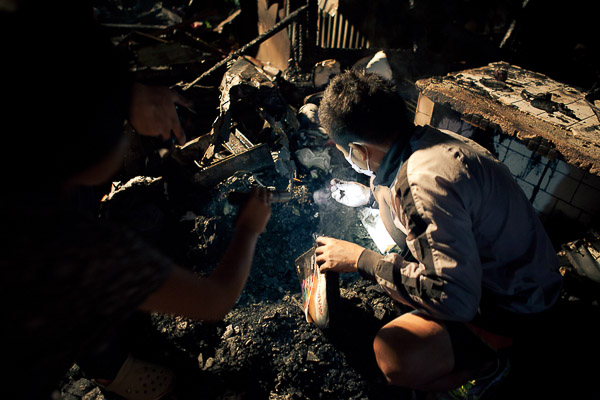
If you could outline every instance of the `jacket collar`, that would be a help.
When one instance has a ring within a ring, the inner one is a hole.
[[[410,135],[402,140],[397,141],[392,145],[383,158],[377,171],[376,176],[373,181],[373,185],[389,186],[393,183],[398,171],[404,163],[410,156],[413,153],[410,145]]]

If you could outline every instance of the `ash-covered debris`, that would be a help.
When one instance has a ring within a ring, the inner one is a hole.
[[[161,315],[140,321],[148,335],[138,340],[139,351],[149,354],[178,371],[178,384],[172,398],[247,399],[349,399],[382,398],[403,393],[402,389],[388,387],[380,375],[372,351],[372,342],[377,329],[401,312],[378,286],[352,275],[340,277],[340,305],[327,329],[321,330],[306,321],[301,298],[301,289],[294,263],[297,257],[312,247],[318,235],[326,235],[355,242],[372,249],[376,247],[361,222],[358,208],[344,206],[331,196],[330,182],[333,178],[361,180],[319,128],[316,117],[318,98],[314,90],[299,89],[291,98],[283,95],[278,81],[246,58],[240,57],[225,74],[220,86],[219,113],[208,134],[198,136],[183,146],[174,146],[162,155],[160,166],[161,176],[139,176],[127,181],[114,183],[111,193],[102,202],[101,217],[127,224],[180,264],[200,275],[210,274],[229,241],[238,206],[227,201],[230,193],[248,191],[252,184],[290,193],[290,201],[273,204],[271,218],[257,245],[253,267],[244,290],[232,311],[220,322],[208,323]],[[67,400],[82,397],[102,399],[106,395],[87,384],[75,366],[62,389]],[[246,156],[257,148],[262,149],[261,159]],[[293,103],[297,98],[307,98],[306,104]]]
[[[101,217],[125,223],[178,263],[200,275],[210,274],[228,244],[238,207],[227,200],[231,192],[247,192],[252,184],[290,193],[290,201],[273,204],[271,218],[257,245],[252,271],[236,305],[223,320],[215,323],[161,315],[139,319],[145,336],[136,338],[136,352],[174,368],[179,379],[171,399],[415,399],[415,393],[387,385],[375,362],[372,346],[374,335],[386,323],[407,310],[401,308],[374,283],[361,280],[357,274],[339,276],[340,302],[327,329],[321,330],[306,321],[294,260],[313,246],[318,234],[354,242],[380,253],[388,250],[372,239],[364,221],[372,219],[368,204],[349,208],[332,195],[332,180],[368,183],[352,169],[318,126],[319,94],[330,75],[315,85],[315,76],[288,76],[272,71],[250,57],[239,57],[231,62],[219,83],[213,87],[193,86],[185,93],[197,102],[189,114],[181,110],[180,117],[187,122],[188,143],[183,146],[155,144],[143,148],[141,175],[116,183],[102,204]],[[554,348],[559,359],[569,366],[574,354],[565,344],[573,336],[565,327],[579,327],[582,320],[574,312],[546,339],[548,346],[541,346],[535,334],[521,345],[521,365],[517,364],[515,376],[528,376],[529,371],[540,366],[531,361],[536,349]],[[135,34],[121,43],[130,43],[144,62],[136,71],[149,78],[159,73],[155,66],[173,54],[174,45],[158,44],[163,40],[183,37],[181,31],[160,36]],[[198,66],[198,56],[214,62],[224,56],[205,42],[194,41],[195,51],[183,52],[187,57],[167,69],[167,75],[189,80],[206,69],[205,63]],[[85,379],[74,365],[61,388],[64,400],[111,398]],[[566,300],[593,306],[583,314],[587,319],[598,314],[597,298],[565,296]],[[379,52],[375,62],[359,60],[366,67],[387,70],[385,60]],[[585,280],[569,272],[566,277],[577,277],[568,289],[585,287],[581,293],[591,293]],[[209,113],[211,124],[203,123]],[[515,379],[515,387],[524,380]]]
[[[591,229],[579,238],[570,242],[562,244],[561,250],[558,254],[561,260],[561,272],[564,278],[565,285],[566,289],[564,294],[569,301],[578,302],[596,307],[600,307],[600,236],[596,230]]]
[[[170,341],[173,358],[177,360],[183,385],[176,394],[176,398],[189,398],[201,394],[203,398],[232,398],[273,399],[346,399],[387,398],[386,395],[403,393],[400,389],[387,387],[380,378],[370,347],[377,328],[397,314],[392,303],[378,288],[367,282],[356,281],[344,286],[341,291],[344,318],[339,318],[335,326],[325,331],[318,330],[315,325],[307,323],[296,294],[283,293],[275,300],[255,299],[251,301],[243,300],[219,323],[200,323],[177,318],[154,316],[153,323],[157,330]]]
[[[294,260],[313,246],[317,235],[325,235],[354,242],[375,251],[384,252],[373,240],[363,222],[368,204],[363,207],[348,207],[332,197],[332,180],[367,182],[353,171],[319,128],[317,116],[318,92],[306,93],[305,104],[293,106],[281,92],[277,83],[246,58],[239,58],[226,75],[221,88],[219,115],[209,132],[181,147],[175,145],[162,159],[163,177],[140,177],[116,184],[103,203],[103,217],[119,220],[141,233],[175,261],[201,275],[210,274],[228,243],[238,207],[227,200],[230,193],[247,191],[252,184],[290,192],[290,201],[273,204],[271,218],[257,245],[253,267],[244,290],[233,309],[222,321],[214,323],[194,321],[178,317],[155,315],[143,320],[147,337],[139,338],[138,352],[149,354],[176,370],[179,380],[171,399],[413,399],[416,393],[387,385],[380,373],[373,355],[372,345],[375,334],[387,322],[406,311],[387,296],[379,286],[353,275],[340,275],[340,303],[328,328],[321,330],[306,321]],[[520,343],[512,390],[526,379],[531,368],[546,371],[531,360],[531,353],[546,361],[541,349],[554,348],[560,363],[571,365],[584,341],[574,342],[570,339],[584,320],[572,306],[586,303],[582,316],[598,315],[597,296],[573,295],[577,293],[592,293],[588,281],[569,270],[564,319],[558,322],[561,328],[546,336],[543,345],[535,334]],[[63,393],[66,400],[109,398],[84,379],[75,366],[65,381]],[[242,155],[261,145],[268,159],[258,161]],[[238,163],[234,170],[218,173],[228,160]],[[204,171],[217,171],[209,180],[197,179]]]

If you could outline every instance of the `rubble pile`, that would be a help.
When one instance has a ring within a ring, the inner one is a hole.
[[[273,204],[272,217],[258,244],[253,268],[245,289],[233,310],[219,323],[196,322],[174,317],[155,315],[147,322],[150,351],[178,370],[180,381],[177,398],[281,398],[365,398],[382,391],[398,391],[387,387],[378,372],[371,350],[372,339],[379,327],[398,313],[391,301],[377,286],[353,276],[342,278],[340,285],[345,318],[324,332],[307,322],[300,297],[300,285],[294,264],[296,258],[313,246],[315,237],[322,234],[353,241],[373,249],[375,245],[361,223],[357,210],[338,203],[331,195],[329,183],[334,175],[347,179],[361,179],[332,148],[327,138],[310,119],[312,115],[289,105],[271,80],[249,60],[240,57],[225,74],[221,85],[220,112],[210,132],[163,154],[161,166],[165,175],[158,177],[137,176],[126,182],[116,182],[102,203],[101,216],[127,224],[182,265],[189,267],[199,275],[211,273],[227,244],[237,208],[228,201],[228,193],[247,191],[253,183],[291,194],[291,201]],[[64,389],[67,399],[85,391],[88,398],[102,398],[100,391],[87,383],[74,368]],[[156,349],[156,341],[162,344],[167,355]]]
[[[294,263],[297,257],[312,247],[317,235],[327,235],[357,242],[369,248],[376,248],[359,218],[358,210],[340,204],[331,196],[330,185],[332,178],[362,180],[349,166],[319,127],[317,113],[320,87],[314,87],[311,76],[304,82],[291,83],[250,57],[242,56],[232,59],[215,88],[200,87],[201,95],[213,95],[215,117],[209,126],[199,116],[205,109],[179,110],[190,140],[183,146],[141,139],[131,149],[125,167],[101,203],[100,217],[126,224],[180,264],[201,275],[210,273],[228,243],[238,206],[228,201],[230,193],[248,191],[253,184],[290,194],[290,201],[273,204],[272,217],[258,244],[253,268],[244,291],[233,310],[219,323],[198,322],[170,316],[154,315],[139,322],[148,336],[139,340],[139,351],[173,367],[178,373],[179,384],[173,398],[299,398],[364,398],[391,391],[379,375],[371,350],[372,339],[379,327],[398,313],[390,299],[375,285],[352,276],[340,279],[341,307],[347,318],[323,331],[306,321],[300,297],[300,285]],[[64,398],[111,398],[81,376],[75,364],[61,390]],[[198,100],[193,87],[187,94]]]
[[[346,181],[369,182],[352,170],[319,127],[317,112],[321,87],[311,74],[287,77],[247,55],[232,58],[218,81],[203,82],[182,92],[197,102],[193,110],[181,110],[180,116],[187,125],[188,144],[181,146],[153,141],[135,141],[123,170],[102,202],[100,217],[126,224],[174,260],[200,275],[209,274],[227,245],[238,206],[227,201],[232,192],[245,192],[254,184],[290,194],[290,201],[273,204],[271,218],[259,241],[247,285],[232,311],[220,322],[208,323],[161,315],[139,318],[144,335],[136,343],[139,353],[174,368],[179,379],[171,399],[409,399],[420,394],[387,385],[378,370],[372,352],[372,341],[380,326],[406,311],[391,300],[376,284],[362,280],[357,274],[339,276],[340,303],[330,327],[322,330],[307,322],[303,309],[300,286],[294,261],[313,246],[318,234],[348,240],[382,253],[389,250],[370,236],[369,231],[377,222],[371,203],[351,208],[335,199],[333,185]],[[173,63],[168,49],[182,46],[171,39],[191,38],[182,27],[151,39],[156,44],[151,52],[137,51],[139,74],[149,79],[169,81],[179,90],[228,54],[196,34],[195,49],[185,53],[187,58]],[[99,400],[112,398],[83,377],[75,364],[59,389],[65,400]],[[516,385],[532,377],[523,372],[534,362],[523,357],[527,362],[516,367]],[[585,303],[585,312],[599,313],[597,297]],[[130,45],[148,34],[123,38],[121,45]],[[378,52],[375,63],[357,62],[390,68]],[[551,342],[564,332],[562,328],[549,338]]]

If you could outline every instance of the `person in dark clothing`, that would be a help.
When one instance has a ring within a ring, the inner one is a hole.
[[[0,232],[3,250],[0,259],[5,335],[4,360],[8,370],[1,397],[13,399],[49,399],[59,380],[74,362],[81,360],[87,377],[109,390],[129,399],[158,399],[170,391],[173,377],[170,371],[130,356],[108,351],[136,313],[165,313],[201,320],[219,320],[232,308],[243,289],[250,270],[256,243],[270,216],[270,194],[263,188],[254,188],[245,206],[240,208],[229,246],[211,275],[200,278],[150,246],[134,233],[120,226],[79,213],[74,200],[80,188],[91,187],[107,182],[119,168],[128,142],[122,126],[127,118],[141,134],[169,137],[174,134],[182,144],[186,138],[178,125],[174,104],[187,101],[166,88],[153,88],[135,83],[122,58],[95,22],[85,2],[60,3],[23,1],[1,1],[0,6],[0,41],[3,58],[1,80],[3,103],[0,122],[4,151],[17,157],[2,157],[0,175],[4,189],[0,202]],[[153,390],[145,395],[141,388],[145,383]],[[106,354],[119,356],[102,360]]]

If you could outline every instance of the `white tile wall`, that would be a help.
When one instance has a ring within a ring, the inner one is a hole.
[[[525,156],[512,150],[509,148],[503,160],[502,161],[506,164],[513,175],[518,176],[525,173],[528,163],[529,159]]]
[[[582,182],[579,186],[572,200],[571,204],[576,207],[587,213],[593,214],[598,211],[598,205],[600,202],[600,188],[595,188],[587,185]]]
[[[509,147],[510,150],[519,154],[529,157],[531,156],[533,152],[527,148],[527,146],[521,143],[517,140],[511,140]]]
[[[499,160],[505,163],[532,204],[535,210],[542,216],[550,218],[555,215],[560,215],[576,221],[586,226],[600,219],[600,177],[558,159],[551,160],[534,152],[516,138],[498,132],[494,134],[491,151],[496,154]],[[448,116],[448,111],[423,96],[418,99],[416,122],[420,125],[440,123]],[[451,130],[452,124],[445,120],[444,125],[437,127]],[[564,97],[569,94],[563,93]]]
[[[504,161],[504,159],[507,153],[508,149],[509,148],[502,144],[495,144],[495,148],[498,160]]]
[[[516,176],[516,180],[528,199],[531,199],[532,196],[534,191],[535,186],[517,177]]]
[[[553,211],[556,204],[558,200],[557,198],[548,193],[543,191],[539,191],[536,195],[534,200],[532,204],[535,210],[539,213],[545,215],[550,215]]]
[[[579,181],[561,173],[550,169],[540,184],[540,189],[541,189],[569,203],[570,203],[579,185]]]
[[[558,160],[555,167],[556,171],[569,176],[574,179],[581,180],[586,173],[586,172],[577,167],[569,164],[562,160]]]
[[[600,217],[600,178],[576,167],[568,164],[561,160],[549,160],[534,153],[530,154],[529,163],[525,163],[523,159],[528,157],[522,155],[522,146],[515,146],[515,140],[513,140],[503,160],[507,165],[528,197],[532,200],[533,207],[540,215],[551,218],[555,215],[560,215],[578,222],[585,226],[589,226],[596,219]],[[536,159],[536,165],[532,166],[531,160]],[[531,190],[533,185],[536,190]],[[519,152],[512,150],[516,148]]]

